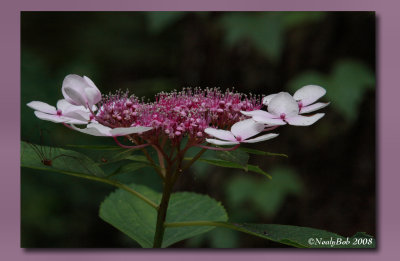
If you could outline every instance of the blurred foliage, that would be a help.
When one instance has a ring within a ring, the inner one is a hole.
[[[162,32],[165,28],[172,25],[180,19],[185,15],[185,12],[149,12],[148,11],[147,16],[149,23],[149,28],[150,32],[154,33],[158,33]]]
[[[375,14],[371,12],[21,12],[21,140],[81,151],[65,145],[115,145],[111,139],[95,137],[74,132],[60,125],[38,120],[25,104],[35,99],[53,104],[62,97],[60,90],[63,78],[70,73],[89,76],[104,94],[120,89],[151,98],[159,91],[168,91],[186,86],[234,88],[245,93],[268,94],[286,90],[292,93],[305,84],[320,84],[327,89],[327,95],[320,100],[332,102],[325,110],[326,116],[317,124],[308,128],[279,128],[279,139],[252,145],[251,149],[288,154],[288,158],[252,155],[248,163],[268,171],[273,177],[271,181],[257,174],[212,166],[198,161],[176,186],[176,191],[192,191],[208,195],[222,202],[227,207],[231,220],[239,222],[274,223],[298,225],[320,228],[350,236],[359,231],[375,234],[375,63]],[[113,189],[104,185],[70,177],[21,169],[21,246],[26,247],[131,247],[138,246],[127,237],[98,218],[98,206]],[[218,228],[187,242],[194,247],[265,247],[265,241],[222,228]],[[150,168],[143,168],[131,175],[120,175],[121,181],[142,184],[160,192],[161,183],[156,173]],[[87,155],[98,162],[103,158],[110,160],[114,155],[110,150],[106,155],[91,153]],[[104,165],[110,173],[119,167],[110,162]],[[206,152],[202,157],[218,159],[215,154]],[[187,156],[192,157],[199,150],[192,148]],[[174,247],[186,246],[184,242],[175,244]],[[138,163],[127,158],[125,163]],[[270,247],[280,246],[271,242]]]
[[[314,22],[318,22],[324,17],[324,13],[318,12],[303,12],[281,13],[280,12],[260,13],[232,12],[224,15],[221,19],[223,27],[226,32],[225,37],[228,46],[233,46],[242,41],[247,40],[249,41],[268,58],[273,62],[277,62],[281,55],[284,47],[284,41],[285,31],[295,26],[304,25],[304,23]]]
[[[301,86],[312,84],[323,86],[327,91],[327,97],[333,107],[349,120],[355,120],[359,111],[359,107],[365,93],[369,90],[375,88],[375,79],[372,71],[361,62],[349,60],[340,60],[335,65],[331,73],[327,75],[319,73],[315,71],[304,72],[295,78],[288,84],[288,88],[294,92]]]
[[[230,180],[227,184],[226,197],[231,210],[247,208],[250,209],[256,213],[260,213],[268,217],[272,217],[277,213],[284,203],[287,196],[297,196],[301,195],[302,189],[302,184],[298,177],[292,169],[286,168],[278,168],[270,171],[272,178],[270,181],[260,180],[243,176],[238,176]]]

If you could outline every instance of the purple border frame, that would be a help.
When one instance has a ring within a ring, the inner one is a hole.
[[[1,85],[0,106],[2,114],[0,153],[1,163],[0,202],[1,208],[0,237],[0,253],[3,260],[63,260],[80,259],[101,261],[106,260],[145,259],[150,261],[160,259],[164,260],[189,259],[193,261],[208,259],[229,260],[261,260],[265,259],[284,260],[290,259],[303,260],[336,260],[345,258],[369,260],[384,260],[397,256],[400,239],[397,232],[399,227],[400,213],[396,197],[400,177],[397,172],[397,164],[400,139],[396,139],[400,130],[399,118],[393,109],[400,94],[400,88],[396,88],[400,66],[399,59],[400,36],[397,22],[400,4],[390,0],[327,0],[282,0],[278,1],[248,0],[205,0],[201,1],[181,0],[149,0],[145,1],[129,0],[96,0],[71,0],[67,1],[43,0],[3,0],[0,4],[1,55],[0,64],[2,78]],[[378,223],[377,250],[353,250],[349,251],[329,250],[320,251],[314,250],[278,250],[274,249],[262,250],[174,250],[159,251],[151,250],[40,250],[25,250],[20,248],[20,200],[19,155],[20,101],[20,11],[60,11],[58,10],[73,11],[103,11],[107,10],[124,11],[176,10],[183,11],[241,11],[245,10],[264,11],[376,11],[378,51],[377,63],[378,97],[378,179]]]

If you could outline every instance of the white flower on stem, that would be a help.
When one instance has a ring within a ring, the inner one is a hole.
[[[326,94],[326,90],[323,88],[319,86],[315,85],[308,85],[301,88],[294,93],[293,98],[298,102],[299,110],[299,114],[313,112],[329,105],[331,103],[321,103],[323,102],[313,103],[315,102],[320,98]]]
[[[218,139],[206,139],[206,141],[212,144],[219,145],[232,145],[242,143],[254,143],[263,141],[268,140],[274,138],[278,136],[278,134],[272,133],[266,134],[252,139],[248,139],[260,133],[264,130],[265,125],[258,123],[251,119],[247,119],[236,123],[231,127],[231,131],[224,130],[212,128],[207,128],[204,130],[207,134]]]
[[[264,97],[263,102],[267,107],[267,111],[259,110],[245,112],[247,111],[241,111],[242,114],[250,117],[257,122],[273,126],[289,124],[296,126],[308,126],[313,124],[325,115],[324,113],[318,113],[311,116],[303,116],[298,114],[314,111],[328,105],[329,104],[318,103],[314,105],[309,105],[323,95],[317,96],[321,94],[320,89],[314,88],[308,88],[308,87],[304,89],[304,87],[296,92],[296,96],[299,100],[299,104],[288,92],[282,92]],[[314,86],[317,87],[324,89],[318,86]],[[302,106],[299,106],[301,102]]]
[[[314,85],[308,85],[301,88],[294,93],[293,98],[298,102],[299,110],[299,114],[307,113],[315,111],[325,107],[331,103],[321,103],[323,102],[313,103],[326,94],[326,90],[320,86]],[[272,94],[263,98],[263,104],[268,106],[270,102],[277,94]]]
[[[67,100],[62,99],[57,102],[57,108],[46,103],[39,101],[33,101],[27,104],[27,106],[35,110],[35,115],[40,119],[58,123],[83,124],[87,124],[91,119],[91,115],[88,109],[87,109],[82,106],[77,106],[73,105],[66,101]],[[96,109],[94,105],[92,109]]]
[[[70,74],[65,77],[62,86],[62,93],[65,99],[70,103],[74,105],[80,105],[85,107],[90,108],[101,100],[101,93],[94,83],[88,77],[84,76],[82,77],[74,74]]]
[[[110,128],[106,126],[96,123],[90,123],[84,129],[78,128],[71,124],[71,128],[77,131],[91,135],[96,136],[102,136],[115,137],[129,135],[129,134],[142,133],[152,129],[152,127],[144,127],[140,126],[132,127],[128,127]]]

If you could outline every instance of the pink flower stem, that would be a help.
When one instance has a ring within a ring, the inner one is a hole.
[[[269,131],[273,130],[279,127],[279,125],[275,125],[277,126],[273,126],[269,128],[264,129],[263,132],[268,131]]]
[[[238,144],[233,147],[228,148],[212,147],[199,144],[194,146],[199,147],[201,148],[213,150],[220,151],[232,151],[237,149],[240,145],[241,144]]]
[[[148,146],[151,144],[148,144],[148,143],[135,146],[129,146],[121,144],[115,136],[113,136],[113,138],[118,145],[123,148],[130,149],[140,149]]]
[[[159,145],[154,143],[151,143],[150,141],[150,145],[152,145],[152,146],[157,152],[159,159],[161,160],[162,158],[166,160],[169,165],[171,165],[171,161],[167,154],[165,153],[163,149],[161,149]],[[160,163],[161,165],[161,162]]]
[[[68,128],[74,130],[71,126],[63,122],[62,124]]]

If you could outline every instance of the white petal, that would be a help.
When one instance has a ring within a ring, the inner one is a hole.
[[[47,114],[39,111],[35,111],[34,114],[40,119],[49,121],[57,123],[68,122],[69,119],[67,119],[63,117],[57,115],[51,114]]]
[[[85,90],[84,88],[85,95],[88,102],[89,106],[92,106],[97,103],[101,100],[101,94],[97,88],[86,88]]]
[[[206,139],[207,142],[212,144],[219,145],[232,145],[239,144],[239,142],[238,141],[234,142],[236,141],[225,141],[214,139]]]
[[[61,110],[63,112],[68,109],[68,108],[72,106],[77,107],[76,105],[73,105],[66,100],[64,99],[60,99],[59,101],[58,99],[57,105],[57,109]]]
[[[263,98],[262,103],[267,106],[268,106],[271,99],[276,96],[276,94],[272,94],[270,95],[269,95]]]
[[[311,116],[303,116],[299,115],[294,117],[290,117],[286,118],[286,120],[288,123],[288,124],[296,126],[307,126],[311,125],[317,121],[325,115],[324,113],[318,113]]]
[[[63,116],[68,117],[72,119],[78,120],[81,121],[85,121],[87,123],[90,119],[90,113],[82,110],[76,110],[72,111],[68,111],[64,113],[63,112]]]
[[[74,125],[71,125],[72,128],[77,131],[91,135],[96,136],[112,136],[110,132],[111,130],[111,128],[105,126],[100,124],[95,123],[91,123],[87,125],[87,127],[83,129],[75,127]]]
[[[39,101],[32,101],[27,104],[27,106],[37,111],[38,111],[50,114],[57,114],[57,111],[55,107],[43,102]]]
[[[248,116],[252,117],[254,116],[258,116],[268,118],[274,118],[278,117],[274,115],[263,110],[256,110],[252,111],[241,111],[242,114]]]
[[[65,99],[70,103],[76,105],[81,105],[86,106],[87,99],[86,99],[84,91],[85,88],[92,88],[88,82],[88,81],[81,77],[81,76],[73,74],[70,74],[65,77],[63,81],[62,88],[62,92]]]
[[[254,143],[263,141],[271,139],[276,137],[280,134],[272,133],[268,133],[270,134],[267,134],[251,139],[243,141],[241,142],[248,143]]]
[[[268,107],[268,112],[269,112],[279,117],[281,114],[285,114],[287,116],[292,116],[297,115],[299,111],[299,107],[297,102],[295,100],[289,93],[285,92],[281,92],[277,94],[270,100]]]
[[[259,116],[253,116],[253,120],[255,120],[255,121],[263,124],[267,124],[269,126],[284,125],[287,123],[281,119],[277,118],[270,118]]]
[[[66,123],[71,124],[80,125],[84,125],[88,124],[88,121],[84,121],[80,120],[67,117],[62,117],[68,120]]]
[[[236,141],[236,139],[232,133],[230,131],[217,129],[213,128],[207,128],[203,131],[206,133],[211,136],[224,140],[231,141]]]
[[[88,100],[86,98],[84,90],[80,91],[77,90],[73,88],[68,87],[61,89],[63,90],[64,98],[70,103],[77,106],[81,105],[87,107]]]
[[[243,140],[256,135],[263,131],[264,127],[264,124],[258,123],[256,122],[252,119],[245,119],[247,120],[240,121],[236,123],[231,127],[231,131],[236,138],[240,137],[242,141]]]
[[[306,106],[313,103],[326,94],[326,90],[323,88],[319,86],[315,85],[307,85],[297,90],[293,96],[296,101],[301,101],[304,107],[305,106]]]
[[[89,77],[85,76],[83,76],[84,79],[88,84],[94,92],[96,94],[94,98],[93,99],[93,104],[94,104],[98,103],[101,99],[101,93],[100,91],[94,83]]]
[[[137,126],[136,127],[118,128],[111,129],[110,133],[111,133],[112,136],[122,136],[137,133],[142,133],[150,130],[154,128],[150,127],[147,127]]]
[[[308,106],[302,107],[300,110],[300,114],[313,112],[320,109],[325,107],[329,105],[331,103],[329,102],[330,103],[325,103],[317,102],[319,103],[315,103]]]
[[[91,85],[91,87],[96,89],[100,92],[97,87],[92,80],[88,77],[87,76],[83,76],[83,78],[90,87]]]

